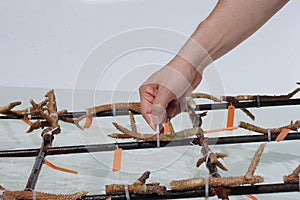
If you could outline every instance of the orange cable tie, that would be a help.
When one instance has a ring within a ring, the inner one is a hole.
[[[93,119],[93,116],[92,115],[88,115],[86,118],[85,124],[84,124],[83,128],[87,128],[86,129],[91,127]]]
[[[278,142],[283,141],[290,131],[291,130],[287,128],[283,128],[276,138],[275,142],[276,140]]]
[[[46,160],[44,160],[44,164],[50,167],[51,168],[55,169],[56,170],[68,173],[77,174],[79,173],[76,171],[75,171],[68,169],[59,167],[53,164]]]
[[[21,119],[23,120],[22,121],[29,125],[30,126],[32,126],[33,123],[27,118],[29,117],[25,117]]]

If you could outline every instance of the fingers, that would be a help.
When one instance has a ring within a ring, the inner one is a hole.
[[[143,85],[139,88],[140,98],[141,113],[144,118],[153,130],[155,130],[155,126],[153,122],[152,123],[151,111],[154,100],[157,93],[157,86],[152,84],[145,84],[147,85]]]
[[[163,86],[159,86],[158,92],[153,103],[151,111],[152,122],[157,125],[158,124],[165,122],[167,117],[167,109],[169,106],[170,102],[171,102],[176,99],[176,96],[168,89]],[[169,112],[173,112],[173,109],[169,108]]]

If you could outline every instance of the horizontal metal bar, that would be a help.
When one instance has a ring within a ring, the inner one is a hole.
[[[299,191],[299,184],[289,184],[277,183],[275,184],[266,184],[250,186],[246,186],[228,187],[226,188],[230,196],[233,195],[260,194],[275,193],[296,192]],[[157,200],[162,199],[183,199],[190,198],[205,197],[205,188],[201,188],[196,190],[180,191],[176,191],[168,190],[164,196],[160,196],[155,194],[150,195],[146,195],[130,194],[130,199],[135,200],[142,200],[153,199]],[[81,199],[84,200],[104,200],[109,197],[113,200],[125,200],[127,199],[125,194],[115,194],[111,195],[89,195]],[[210,191],[210,196],[213,196],[212,191]]]
[[[207,104],[200,104],[196,106],[196,111],[212,110],[216,110],[227,109],[229,105],[233,105],[237,108],[248,108],[261,107],[282,106],[300,105],[300,98],[297,98],[293,99],[286,100],[272,101],[260,101],[259,103],[256,101],[242,101],[230,103],[226,102]],[[114,112],[110,110],[108,111],[99,112],[93,115],[96,117],[105,117],[114,116],[114,114],[118,116],[124,115],[128,115],[128,110],[116,110],[115,114]],[[69,112],[61,115],[65,117],[76,118],[85,114],[87,113],[84,111],[80,111],[76,112]],[[24,118],[22,116],[18,117],[10,116],[0,116],[0,119],[20,119]],[[37,119],[41,119],[40,116],[33,115],[29,118],[34,120]],[[138,112],[133,112],[133,114],[141,114]]]
[[[47,155],[51,155],[70,154],[80,153],[99,152],[112,151],[116,149],[116,143],[111,143],[109,144],[100,144],[84,145],[72,146],[56,147],[48,148]],[[209,138],[208,145],[215,145],[234,144],[243,143],[264,142],[268,142],[268,137],[263,135],[252,135],[248,136],[237,136],[219,137],[215,137]],[[118,147],[124,150],[144,149],[153,148],[157,148],[157,144],[156,141],[142,141],[138,142],[126,142],[118,143]],[[30,157],[37,156],[40,149],[20,149],[18,150],[4,150],[0,151],[0,157]],[[187,139],[175,140],[170,142],[162,141],[160,143],[160,148],[167,147],[190,146],[194,140],[192,137]],[[293,140],[300,140],[300,132],[294,132],[289,134],[288,134],[284,141]],[[277,135],[271,135],[271,141],[275,141]]]

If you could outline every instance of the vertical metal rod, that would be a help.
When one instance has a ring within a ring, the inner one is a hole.
[[[35,188],[39,175],[45,159],[47,151],[47,149],[50,145],[50,143],[52,136],[51,134],[44,134],[43,137],[43,142],[40,150],[38,156],[37,156],[34,164],[30,175],[26,185],[25,190],[28,190],[33,191]]]

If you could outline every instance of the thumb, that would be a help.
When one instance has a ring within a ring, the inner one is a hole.
[[[155,125],[165,122],[167,117],[167,113],[166,113],[169,103],[176,98],[174,94],[168,89],[162,86],[160,86],[157,94],[152,106],[151,113],[152,123]]]

